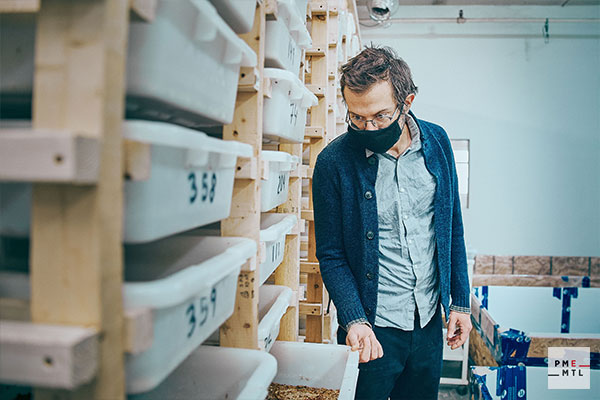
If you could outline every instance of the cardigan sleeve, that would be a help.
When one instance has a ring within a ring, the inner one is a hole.
[[[461,312],[470,313],[470,288],[468,274],[466,250],[464,238],[464,231],[458,185],[458,180],[454,157],[449,138],[444,131],[446,154],[449,164],[451,188],[453,201],[452,208],[452,224],[451,247],[451,270],[450,293],[452,301],[449,309]]]
[[[350,322],[367,319],[360,298],[356,281],[348,263],[343,241],[343,222],[342,218],[343,208],[340,186],[336,178],[338,175],[333,171],[332,161],[324,157],[324,150],[318,156],[313,173],[312,186],[316,248],[316,256],[319,261],[321,274],[325,286],[337,310],[339,323],[346,331]]]

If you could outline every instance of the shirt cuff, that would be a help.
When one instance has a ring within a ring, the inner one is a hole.
[[[368,325],[372,330],[372,327],[368,320],[364,318],[361,318],[350,321],[345,328],[346,332],[348,332],[348,331],[352,325],[359,324],[364,324]]]
[[[470,308],[453,305],[450,305],[450,310],[462,313],[469,314],[469,315],[471,314],[471,310]]]

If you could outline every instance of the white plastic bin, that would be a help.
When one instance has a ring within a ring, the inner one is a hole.
[[[289,287],[276,285],[264,285],[259,288],[259,320],[258,333],[259,349],[269,351],[275,342],[279,333],[281,319],[286,312],[291,303],[293,293]]]
[[[213,121],[219,123],[230,123],[233,118],[240,66],[256,66],[256,55],[246,43],[236,35],[207,0],[182,0],[178,1],[160,0],[157,5],[155,20],[151,23],[141,22],[130,22],[128,50],[127,77],[127,93],[131,103],[140,107],[140,112],[135,108],[128,107],[128,115],[143,117],[148,100],[160,103],[158,109],[163,112],[165,103],[189,113],[180,115],[174,122],[190,125],[210,125]],[[196,116],[203,117],[211,121],[196,120]]]
[[[242,265],[256,253],[256,243],[251,239],[227,237],[174,237],[150,244],[125,246],[125,283],[123,287],[124,308],[150,308],[153,313],[153,342],[151,347],[139,354],[126,354],[126,384],[128,393],[138,393],[150,390],[156,386],[233,313],[239,273]],[[29,298],[29,282],[26,274],[0,272],[0,293],[1,297]]]
[[[306,20],[307,12],[308,0],[295,0],[295,2],[298,14],[305,22]]]
[[[298,167],[299,161],[298,157],[285,152],[263,150],[261,153],[261,158],[267,170],[266,179],[261,179],[261,211],[266,212],[283,203],[287,200],[289,185],[289,173]]]
[[[298,12],[296,4],[293,4],[293,0],[278,0],[278,9],[280,17],[276,20],[269,20],[266,24],[265,65],[267,67],[283,68],[291,72],[296,76],[298,75],[302,56],[302,49],[309,49],[312,45],[312,40],[305,25]]]
[[[263,123],[263,135],[268,138],[282,142],[302,143],[304,139],[307,111],[312,106],[317,105],[318,101],[315,95],[309,91],[301,81],[293,73],[280,69],[264,68],[264,77],[270,79],[272,84],[272,91],[271,98],[264,98]]]
[[[352,352],[348,346],[329,344],[322,344],[291,342],[276,341],[270,352],[277,359],[278,367],[277,374],[273,381],[280,384],[309,386],[310,387],[340,390],[339,400],[353,400],[358,376],[358,366],[359,356],[358,351]]]
[[[124,240],[128,243],[136,243],[149,241],[220,220],[229,216],[237,156],[251,157],[252,149],[250,145],[234,141],[223,141],[189,129],[165,123],[141,121],[127,121],[124,125],[124,137],[131,140],[150,143],[152,155],[151,174],[149,180],[127,182],[125,188],[125,211],[126,219]]]
[[[273,356],[264,351],[232,348],[200,346],[157,388],[149,392],[138,395],[127,396],[129,400],[186,400],[191,399],[214,400],[230,399],[249,400],[264,399],[267,395],[269,386],[277,370],[277,362]]]
[[[249,32],[253,26],[256,4],[256,0],[210,0],[210,1],[220,15],[237,34],[241,34]]]
[[[233,313],[239,273],[242,265],[256,253],[256,243],[250,239],[217,237],[177,237],[154,243],[127,247],[125,254],[125,276],[127,282],[124,289],[124,307],[141,307],[152,308],[154,312],[154,340],[151,348],[140,354],[126,356],[127,393],[137,393],[149,390],[156,386]]]
[[[260,239],[262,250],[262,255],[259,270],[260,277],[258,278],[261,286],[283,261],[286,237],[297,224],[297,219],[296,215],[291,214],[261,213]]]
[[[126,83],[127,101],[126,114],[128,118],[137,118],[168,121],[191,127],[230,123],[233,119],[240,67],[245,66],[252,67],[257,65],[256,54],[223,20],[208,0],[158,0],[155,19],[150,23],[142,21],[132,21],[129,25]],[[31,101],[34,57],[35,20],[9,18],[0,28],[0,34],[3,38],[0,65],[2,72],[0,91],[10,95],[10,100],[18,103]]]
[[[297,75],[299,71],[302,54],[301,48],[296,42],[282,20],[268,20],[266,24],[265,62],[265,66],[285,69]],[[302,47],[307,48],[308,46]]]
[[[150,178],[146,180],[125,182],[125,211],[124,242],[129,243],[140,243],[154,240],[229,217],[237,157],[251,157],[253,149],[250,145],[234,141],[225,141],[210,137],[203,133],[171,124],[146,121],[124,121],[123,126],[123,137],[129,140],[151,144]],[[19,237],[28,236],[31,192],[31,185],[27,183],[0,183],[0,234]]]

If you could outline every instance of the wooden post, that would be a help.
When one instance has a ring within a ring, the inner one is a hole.
[[[260,253],[260,154],[262,143],[263,109],[263,84],[261,78],[257,91],[238,91],[233,123],[223,127],[223,139],[240,141],[252,145],[254,149],[253,157],[258,161],[251,166],[257,169],[249,174],[255,178],[235,179],[230,217],[221,221],[221,236],[243,236],[255,240]],[[258,349],[258,299],[259,279],[258,262],[259,254],[243,266],[239,276],[235,307],[233,315],[220,327],[220,346]],[[263,3],[258,3],[252,31],[241,36],[257,54],[258,68],[261,77],[263,76],[264,64],[265,12]]]
[[[100,139],[100,174],[96,185],[86,186],[35,184],[33,192],[31,241],[31,316],[34,323],[64,324],[93,328],[101,333],[99,370],[93,382],[75,392],[35,390],[36,399],[50,398],[115,399],[124,398],[125,386],[123,349],[122,248],[123,195],[122,190],[121,135],[124,104],[124,77],[129,8],[127,2],[115,0],[73,1],[43,0],[37,19],[33,105],[33,128],[61,129]]]
[[[293,302],[281,320],[278,340],[293,341],[297,341],[298,337],[298,320],[299,316],[298,309],[298,296],[300,265],[300,227],[303,223],[301,215],[302,178],[301,176],[302,166],[299,164],[297,173],[290,177],[288,195],[288,200],[277,208],[277,212],[291,214],[295,214],[298,222],[291,234],[286,235],[284,259],[275,272],[275,285],[284,285],[290,287],[294,293]],[[302,159],[302,144],[279,144],[279,150],[287,152]]]

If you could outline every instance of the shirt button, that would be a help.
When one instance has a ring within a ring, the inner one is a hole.
[[[371,272],[367,272],[369,273],[366,273],[366,277],[368,280],[372,280],[373,278],[373,274]]]
[[[368,159],[368,163],[371,165],[374,165],[376,162],[375,156],[374,158],[373,156]]]
[[[406,214],[404,214],[403,217],[404,220],[408,219],[408,215]]]
[[[368,317],[369,316],[371,312],[370,309],[371,308],[367,308],[365,309],[365,313]]]
[[[373,196],[371,191],[366,191],[364,195],[365,198],[367,199],[371,199]]]
[[[372,240],[374,237],[374,232],[372,231],[368,231],[366,234],[367,239]]]
[[[405,189],[404,188],[400,188],[400,192],[404,193],[405,191]]]
[[[408,240],[409,245],[410,244],[414,243],[413,242],[412,238],[411,240]]]

